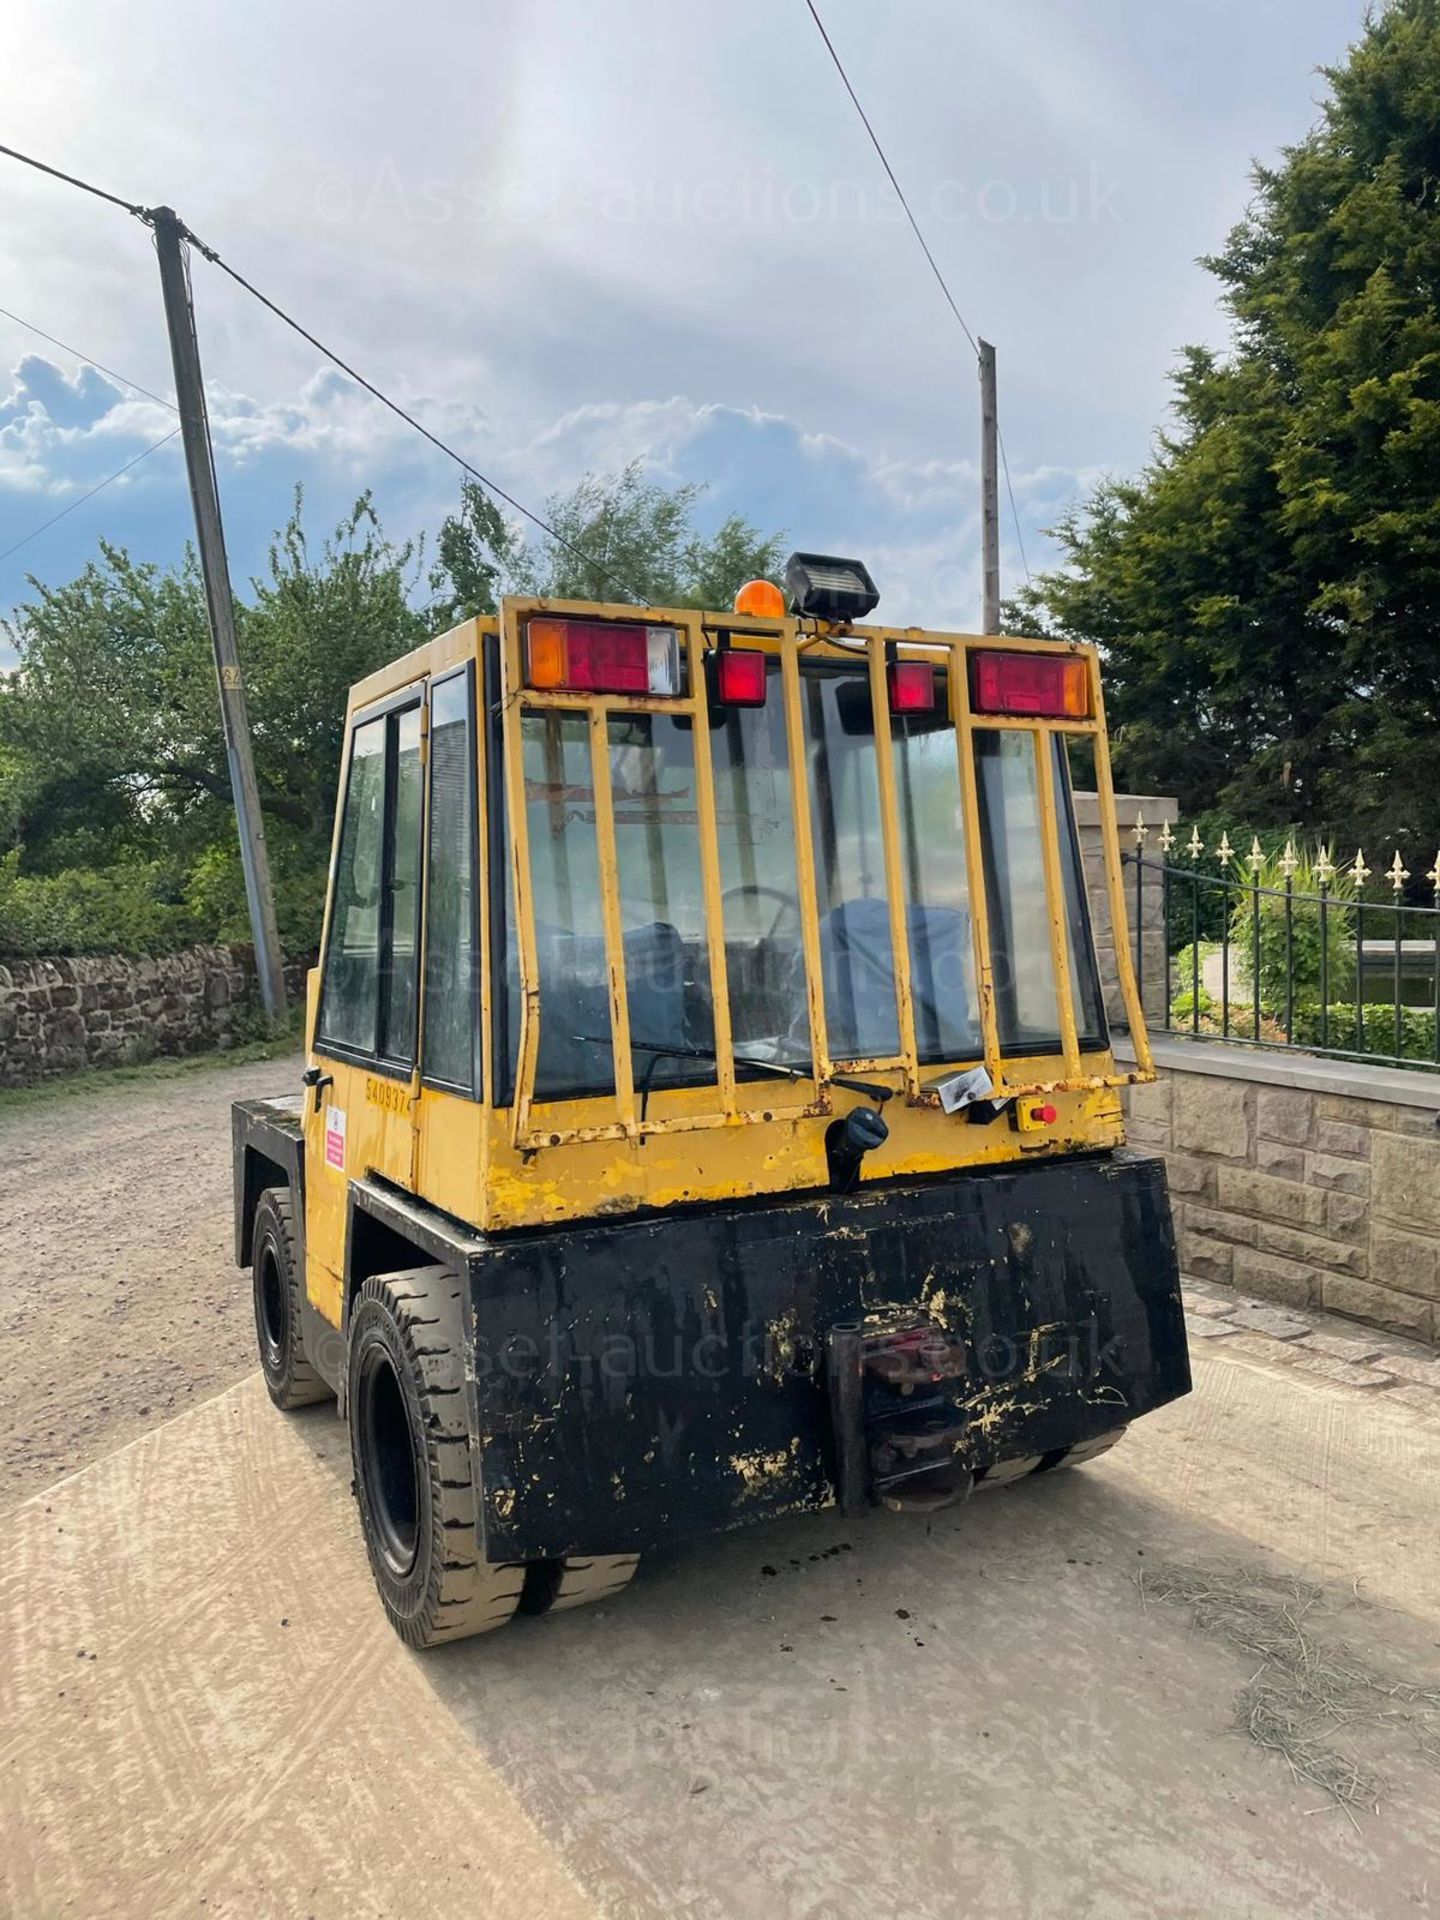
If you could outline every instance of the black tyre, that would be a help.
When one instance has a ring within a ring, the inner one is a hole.
[[[428,1267],[366,1279],[350,1320],[347,1400],[355,1489],[371,1568],[388,1617],[406,1643],[419,1649],[493,1630],[507,1623],[519,1603],[526,1573],[522,1565],[491,1565],[480,1558],[475,1487],[464,1401],[458,1280],[445,1268]]]
[[[1121,1425],[1087,1441],[1049,1453],[1006,1461],[992,1469],[977,1481],[977,1488],[995,1488],[1012,1484],[1038,1473],[1049,1473],[1064,1468],[1078,1467],[1101,1456],[1119,1443],[1128,1431],[1128,1425]]]
[[[288,1187],[274,1187],[263,1190],[256,1206],[253,1229],[252,1296],[260,1362],[269,1394],[276,1406],[287,1411],[324,1400],[332,1391],[308,1360],[304,1347],[300,1306],[303,1281],[297,1264],[292,1198]]]
[[[558,1612],[603,1601],[624,1590],[634,1576],[641,1556],[631,1553],[605,1556],[573,1556],[557,1561],[532,1563],[520,1611],[529,1614]]]

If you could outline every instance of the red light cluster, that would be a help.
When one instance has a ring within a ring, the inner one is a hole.
[[[760,707],[765,704],[767,689],[766,655],[758,651],[722,647],[711,658],[711,688],[715,704],[727,707]]]
[[[1083,657],[1058,651],[1052,654],[1013,651],[978,651],[972,657],[972,702],[975,713],[1047,719],[1085,719],[1091,715],[1088,664]]]
[[[891,712],[899,714],[933,711],[936,703],[935,669],[932,663],[917,661],[895,661],[888,667],[888,690]]]
[[[527,626],[527,683],[536,689],[602,693],[672,696],[681,692],[679,631],[672,627],[586,621],[537,616]]]

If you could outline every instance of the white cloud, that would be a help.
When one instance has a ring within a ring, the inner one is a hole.
[[[240,9],[10,0],[0,104],[7,140],[143,201],[169,201],[242,271],[508,487],[530,499],[637,453],[665,475],[715,474],[715,502],[808,538],[882,538],[908,577],[970,550],[976,423],[974,370],[803,8],[742,0],[718,10],[658,0],[530,0],[526,3],[358,0],[345,12],[257,0]],[[1177,344],[1224,331],[1194,256],[1215,245],[1245,200],[1248,160],[1298,136],[1313,115],[1311,70],[1356,31],[1356,0],[1213,0],[1204,8],[1157,8],[1151,0],[909,0],[903,8],[829,0],[828,23],[970,322],[999,344],[1003,422],[1033,565],[1041,526],[1099,468],[1132,469],[1146,457]],[[455,475],[399,422],[320,368],[315,352],[199,259],[194,283],[232,537],[242,552],[285,514],[291,482],[303,478],[318,509],[369,483],[398,525],[429,523],[455,497]],[[1,162],[5,304],[154,389],[170,389],[152,248],[126,215]],[[33,506],[71,498],[167,427],[164,409],[125,398],[91,419],[85,377],[56,355],[69,391],[0,418],[0,549],[25,532]],[[166,474],[142,469],[8,564],[0,601],[12,596],[25,564],[64,569],[104,531],[141,529],[157,555],[179,551],[189,508],[172,459]],[[0,318],[0,355],[17,362],[31,341]]]

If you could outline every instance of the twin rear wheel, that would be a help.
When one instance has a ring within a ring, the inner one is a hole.
[[[445,1268],[429,1266],[366,1279],[355,1302],[349,1326],[347,1398],[355,1492],[372,1572],[390,1622],[408,1645],[421,1649],[495,1630],[517,1614],[562,1610],[606,1598],[628,1584],[638,1562],[637,1555],[575,1557],[554,1562],[490,1564],[479,1556],[478,1493],[473,1476],[461,1358],[459,1281]],[[330,1391],[304,1354],[290,1197],[284,1188],[264,1192],[255,1213],[253,1296],[261,1362],[272,1400],[285,1410],[321,1399]]]

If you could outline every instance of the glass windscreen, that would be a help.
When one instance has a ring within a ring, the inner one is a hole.
[[[588,722],[583,713],[526,713],[522,723],[523,761],[540,998],[540,1046],[534,1091],[542,1099],[609,1090],[613,1085],[610,1006],[595,820],[595,794]],[[519,1032],[519,965],[512,929],[506,958],[512,1034]]]
[[[710,735],[715,788],[724,935],[733,1044],[736,1053],[757,1060],[800,1066],[809,1063],[811,1046],[800,919],[792,778],[778,660],[767,666],[767,700],[762,708],[730,710]]]
[[[1058,1045],[1059,1001],[1052,957],[1041,845],[1037,750],[1052,753],[1058,806],[1062,881],[1066,910],[1067,954],[1074,987],[1076,1026],[1082,1044],[1103,1045],[1104,1034],[1093,950],[1083,894],[1069,792],[1068,767],[1059,736],[977,728],[974,737],[990,921],[990,942],[1001,1044],[1013,1051],[1053,1052]]]
[[[714,994],[705,916],[694,725],[688,714],[611,713],[601,747],[611,786],[633,1080],[638,1090],[714,1082]],[[770,663],[766,704],[708,718],[730,1019],[739,1078],[779,1064],[805,1068],[811,1053],[789,749],[779,662]],[[875,735],[866,665],[802,661],[803,786],[809,797],[822,984],[830,1053],[836,1063],[897,1058],[900,1038]],[[609,974],[596,827],[595,771],[589,721],[582,713],[528,711],[520,721],[540,995],[540,1041],[534,1095],[544,1101],[613,1091]],[[1103,1044],[1103,1026],[1062,748],[1056,738],[1026,730],[976,729],[977,776],[1001,1046],[1009,1052],[1057,1050],[1059,1021],[1045,892],[1035,751],[1053,751],[1068,942],[1081,1041]],[[945,673],[937,670],[935,710],[891,720],[903,911],[919,1062],[925,1066],[975,1061],[982,1055],[961,778]],[[519,1034],[519,969],[512,924],[505,944],[510,1034]]]
[[[628,714],[611,716],[607,735],[634,1084],[640,1089],[714,1081],[714,1011],[702,883],[693,727],[686,715]],[[739,1078],[749,1077],[745,1057],[757,1063],[805,1063],[810,1052],[784,708],[777,689],[764,708],[732,710],[710,732],[733,1047]],[[540,1044],[535,1093],[540,1100],[600,1093],[613,1089],[609,992],[596,833],[595,792],[587,721],[581,715],[531,713],[522,720],[526,800],[540,983]],[[518,1030],[518,962],[511,936],[508,965],[512,1033]]]
[[[880,809],[879,776],[867,668],[858,662],[855,667],[806,664],[804,694],[822,967],[830,1051],[836,1061],[895,1057],[900,1040]],[[975,1057],[981,1052],[957,751],[944,676],[936,673],[937,704],[933,714],[892,719],[892,739],[906,928],[918,1058],[924,1064]]]

